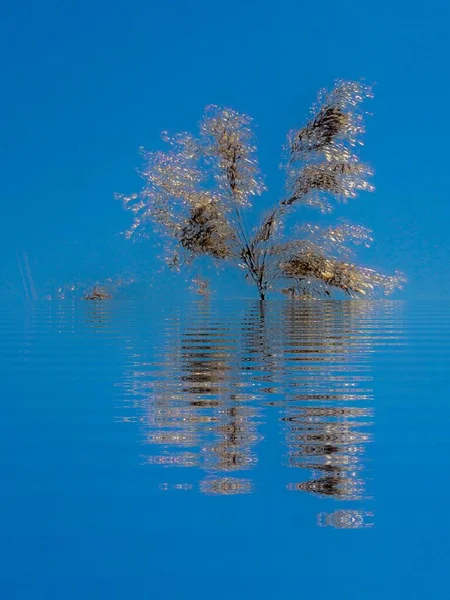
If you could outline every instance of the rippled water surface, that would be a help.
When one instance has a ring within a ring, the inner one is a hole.
[[[448,399],[450,311],[445,305],[411,305],[394,302],[191,302],[179,307],[172,298],[167,304],[99,302],[38,303],[27,306],[3,305],[0,312],[2,530],[1,599],[184,599],[323,598],[364,600],[374,598],[450,598],[446,578],[449,556],[449,410]]]

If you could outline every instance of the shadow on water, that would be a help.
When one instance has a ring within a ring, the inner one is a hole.
[[[284,490],[345,501],[351,505],[370,506],[370,493],[366,483],[372,476],[368,467],[367,448],[371,442],[374,420],[372,358],[377,346],[398,343],[398,328],[393,332],[390,327],[401,305],[394,302],[315,302],[288,301],[277,303],[252,302],[225,310],[216,309],[207,302],[194,304],[181,311],[165,314],[159,332],[152,337],[130,333],[126,343],[125,400],[135,417],[122,417],[123,421],[138,420],[142,428],[144,464],[156,467],[191,468],[189,483],[161,483],[161,490],[195,490],[212,495],[263,493],[259,484],[267,450],[278,459],[278,469],[285,474]],[[318,525],[339,528],[371,527],[373,511],[350,507],[317,514]],[[108,321],[107,315],[90,314],[91,324],[96,330]],[[281,481],[278,472],[273,481]]]

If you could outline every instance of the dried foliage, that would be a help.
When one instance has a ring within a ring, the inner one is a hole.
[[[84,295],[84,300],[97,301],[111,299],[111,295],[105,290],[102,288],[98,287],[94,287],[94,289]]]
[[[173,137],[163,136],[170,148],[167,152],[144,153],[146,165],[142,173],[145,183],[141,193],[124,198],[125,205],[134,213],[134,221],[127,236],[146,235],[157,225],[167,236],[167,264],[177,270],[201,256],[208,256],[218,261],[227,260],[245,269],[248,278],[256,284],[261,300],[273,286],[293,296],[314,297],[330,294],[331,290],[338,289],[350,295],[364,295],[378,291],[389,293],[402,285],[404,279],[401,275],[387,276],[349,262],[350,246],[356,244],[368,245],[371,240],[369,231],[362,227],[346,224],[325,228],[309,225],[286,232],[286,219],[296,206],[311,206],[326,212],[332,211],[333,201],[344,201],[357,196],[358,192],[374,190],[370,182],[372,170],[360,161],[356,148],[364,131],[364,113],[361,108],[363,101],[371,96],[370,88],[358,82],[338,81],[330,93],[322,90],[305,126],[288,134],[285,171],[287,195],[276,204],[251,235],[246,229],[242,212],[251,205],[252,197],[261,194],[265,189],[256,157],[256,150],[249,117],[227,108],[207,107],[198,136],[183,133]]]
[[[192,279],[192,288],[201,296],[205,298],[209,298],[211,294],[211,291],[209,285],[209,281],[202,278],[198,276]]]
[[[356,294],[365,295],[377,287],[387,294],[394,290],[399,280],[399,276],[386,276],[369,269],[357,266],[353,264],[325,257],[321,254],[313,252],[305,252],[294,256],[279,266],[286,277],[294,281],[298,290],[305,295],[310,291],[313,286],[322,288],[324,293],[328,292],[330,288],[337,288],[348,294]]]

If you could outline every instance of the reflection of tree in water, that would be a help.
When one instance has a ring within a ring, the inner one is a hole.
[[[111,323],[111,312],[110,307],[100,302],[86,303],[84,310],[84,319],[87,324],[89,324],[91,330],[98,332],[102,330],[108,330]]]
[[[139,405],[145,406],[146,442],[159,449],[147,458],[153,464],[201,468],[206,476],[199,486],[202,492],[213,494],[234,494],[252,491],[251,470],[257,461],[257,450],[262,438],[258,430],[263,414],[270,418],[270,412],[279,411],[287,448],[286,465],[299,471],[298,481],[288,484],[288,489],[336,499],[354,500],[365,496],[363,471],[365,448],[370,439],[372,409],[366,405],[372,398],[370,383],[370,356],[378,334],[373,328],[372,317],[378,305],[362,302],[317,302],[289,301],[281,303],[253,303],[238,321],[235,314],[213,315],[205,304],[184,316],[167,320],[163,348],[157,350],[157,359],[144,362],[143,355],[135,354],[133,371],[126,380]],[[366,513],[355,510],[321,514],[320,525],[353,528],[364,526]]]
[[[337,529],[352,529],[369,528],[373,526],[371,519],[374,515],[374,513],[360,510],[338,510],[332,513],[318,513],[317,522],[320,527],[331,527]]]
[[[145,386],[145,393],[150,392],[145,418],[149,431],[146,437],[147,443],[160,447],[162,451],[149,457],[148,462],[155,464],[201,467],[208,475],[201,485],[202,492],[216,494],[233,494],[251,491],[251,481],[236,476],[236,473],[250,469],[256,461],[255,446],[260,439],[257,432],[258,409],[250,403],[254,397],[243,388],[240,378],[239,358],[235,347],[238,342],[234,336],[234,332],[209,315],[207,308],[203,307],[195,315],[188,315],[189,325],[182,329],[178,319],[171,323],[172,329],[168,331],[167,344],[162,361],[158,366],[158,372],[154,373],[154,364],[149,365],[148,372],[141,372],[138,378],[133,378],[134,393],[143,393],[138,380],[149,378],[151,383]]]
[[[288,485],[288,490],[301,490],[320,495],[349,500],[356,499],[364,492],[364,482],[361,474],[365,443],[371,441],[367,429],[371,424],[372,409],[359,406],[360,402],[371,398],[371,390],[367,387],[369,366],[370,337],[361,334],[359,323],[373,305],[362,303],[345,302],[341,303],[323,303],[319,309],[292,303],[285,306],[285,355],[290,368],[285,370],[296,375],[290,385],[291,392],[285,399],[284,416],[289,466],[306,470],[312,474],[312,479]]]

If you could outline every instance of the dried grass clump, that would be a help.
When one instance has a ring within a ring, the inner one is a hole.
[[[210,202],[190,208],[190,215],[181,231],[179,239],[181,245],[185,250],[194,254],[206,254],[219,259],[226,258],[230,253],[230,241],[232,238],[232,231],[230,230],[226,221],[224,221],[217,207]]]
[[[374,191],[371,183],[372,169],[361,161],[356,150],[365,131],[363,101],[372,96],[371,88],[359,82],[338,81],[330,92],[322,90],[306,124],[289,132],[287,140],[286,181],[286,195],[277,202],[252,233],[246,230],[243,211],[252,205],[252,199],[266,190],[258,164],[250,117],[228,108],[208,106],[201,122],[198,137],[184,132],[170,138],[165,132],[162,138],[170,145],[167,152],[143,153],[146,163],[142,173],[145,182],[142,191],[124,199],[125,204],[135,215],[127,236],[147,235],[157,228],[177,246],[174,254],[168,247],[167,265],[178,270],[202,255],[218,261],[227,261],[246,270],[247,278],[257,286],[260,298],[264,299],[268,290],[275,288],[297,297],[329,295],[334,288],[351,295],[365,295],[378,292],[389,293],[402,285],[405,279],[401,275],[387,276],[347,261],[352,245],[370,243],[371,237],[365,228],[345,224],[323,229],[310,224],[288,229],[288,218],[298,206],[316,208],[323,212],[330,212],[336,202],[355,198],[360,191]]]
[[[92,290],[84,295],[84,300],[97,301],[111,299],[112,296],[107,292],[103,289],[99,287],[94,287]]]
[[[280,265],[285,276],[295,282],[293,290],[306,290],[312,287],[313,282],[324,284],[323,292],[328,294],[331,288],[338,289],[349,295],[367,295],[377,288],[388,294],[403,283],[401,275],[387,276],[376,272],[376,271],[309,252],[302,255],[292,257],[290,260]]]
[[[349,122],[349,117],[339,105],[328,104],[321,107],[317,115],[302,129],[293,136],[291,151],[292,155],[304,152],[317,152],[327,147],[337,138],[340,133],[344,131]]]

